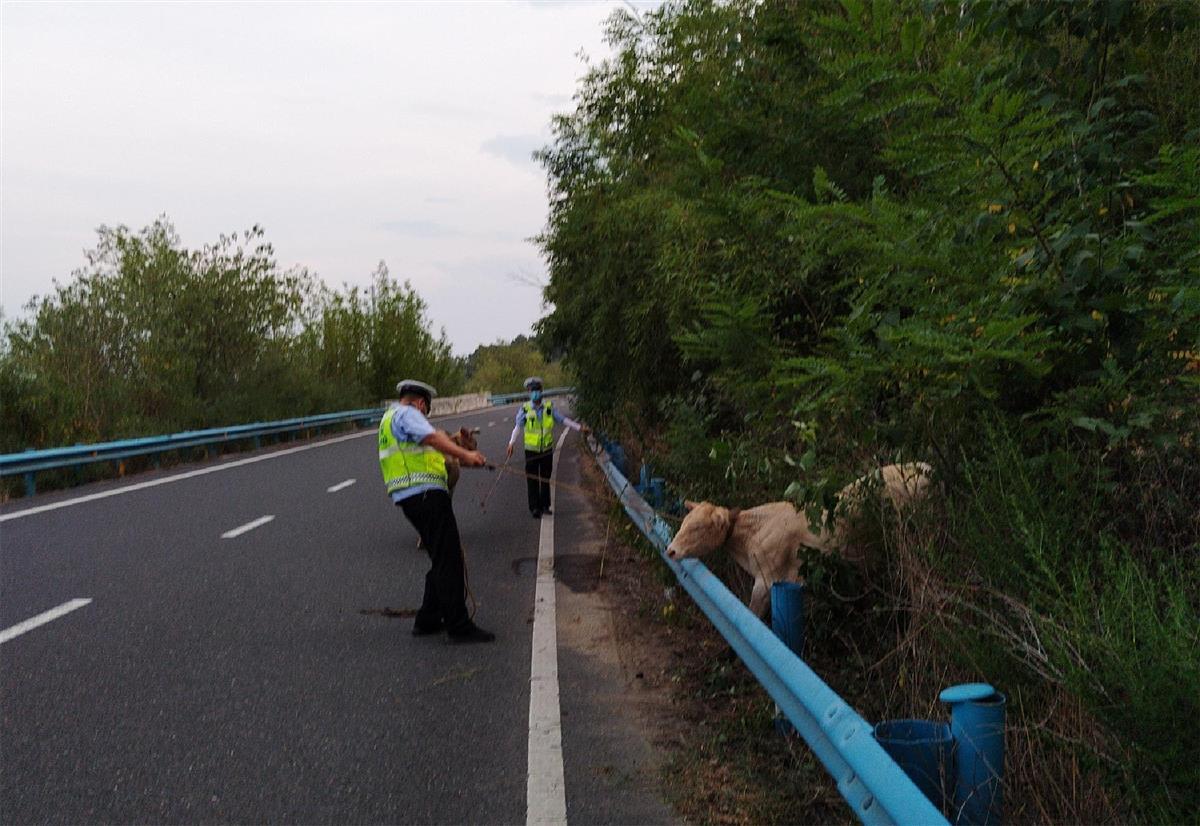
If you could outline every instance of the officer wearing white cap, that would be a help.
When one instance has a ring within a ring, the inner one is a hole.
[[[540,518],[542,514],[552,514],[549,482],[552,472],[554,424],[558,422],[574,430],[585,433],[590,432],[587,427],[563,415],[548,401],[543,400],[543,382],[541,377],[533,376],[525,379],[524,386],[530,393],[530,400],[521,406],[515,417],[515,424],[507,448],[507,456],[511,457],[517,437],[523,432],[529,510],[534,518]]]
[[[432,566],[425,579],[423,599],[412,629],[413,636],[431,635],[445,630],[451,642],[491,642],[496,636],[474,624],[467,610],[464,556],[449,494],[444,455],[454,456],[465,466],[484,466],[487,460],[480,452],[465,449],[457,445],[443,432],[434,428],[427,420],[436,390],[424,382],[408,379],[398,382],[399,404],[389,408],[381,420],[378,437],[380,466],[388,493],[416,529],[430,557]]]

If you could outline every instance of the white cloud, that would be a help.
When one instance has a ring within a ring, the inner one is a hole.
[[[534,170],[539,169],[533,157],[534,152],[549,143],[549,138],[536,135],[497,135],[485,141],[480,148],[486,153],[504,159],[520,167],[527,168]]]
[[[400,235],[421,238],[434,238],[461,237],[461,235],[446,227],[427,221],[388,221],[378,225],[378,229]]]

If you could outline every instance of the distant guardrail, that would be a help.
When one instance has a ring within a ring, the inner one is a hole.
[[[520,392],[518,393],[489,395],[490,402],[494,406],[504,405],[526,400],[530,397],[528,392]],[[548,397],[566,395],[574,393],[574,387],[557,387],[543,390],[543,397]]]
[[[173,434],[48,449],[31,449],[24,452],[0,455],[0,477],[24,476],[26,496],[36,494],[36,476],[39,472],[107,462],[120,462],[131,458],[156,455],[182,449],[216,446],[235,442],[252,441],[255,448],[261,447],[262,439],[350,424],[361,426],[376,425],[386,409],[386,404],[380,407],[339,412],[275,421],[189,431]],[[488,392],[435,399],[431,416],[441,416],[462,413],[496,404]],[[566,392],[570,388],[559,388],[546,394]]]
[[[275,421],[200,430],[102,443],[86,444],[0,455],[0,477],[24,475],[26,495],[32,496],[36,491],[36,476],[37,472],[159,454],[181,449],[203,447],[251,440],[257,448],[264,437],[272,437],[348,424],[363,426],[376,424],[386,408],[370,408]]]
[[[949,824],[946,818],[875,739],[872,726],[826,684],[761,621],[698,559],[673,560],[664,554],[673,536],[670,528],[644,500],[603,450],[594,447],[594,456],[631,519],[652,544],[686,590],[759,681],[836,781],[838,790],[860,820],[868,824]]]

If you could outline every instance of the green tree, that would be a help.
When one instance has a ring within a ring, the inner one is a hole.
[[[903,456],[932,462],[951,494],[948,544],[960,548],[969,575],[1034,613],[1043,635],[1058,642],[1055,679],[1119,732],[1128,750],[1121,771],[1147,818],[1180,819],[1200,805],[1184,739],[1153,710],[1176,705],[1165,656],[1155,668],[1131,668],[1138,649],[1187,653],[1172,668],[1190,674],[1195,668],[1200,590],[1194,582],[1164,592],[1144,613],[1134,603],[1144,583],[1190,570],[1200,538],[1194,467],[1200,457],[1200,326],[1197,186],[1200,128],[1200,6],[1175,2],[1003,0],[947,4],[818,0],[804,3],[692,1],[609,18],[613,57],[591,67],[541,157],[550,177],[551,212],[540,242],[549,263],[548,314],[537,327],[545,346],[564,353],[588,418],[642,441],[677,484],[746,503],[787,496],[820,503],[865,468]],[[1094,618],[1109,602],[1139,630],[1137,640]],[[1035,684],[1046,674],[1014,645],[1004,655]],[[1002,506],[1005,484],[980,485],[981,478],[1009,480],[1027,495]],[[1152,766],[1156,784],[1133,784],[1135,766]],[[1129,713],[1111,714],[1114,696],[1136,697]],[[981,512],[1011,515],[983,532]],[[1059,537],[1052,557],[1038,538]]]
[[[466,384],[467,392],[491,392],[499,394],[521,392],[525,378],[536,375],[542,377],[547,387],[563,386],[566,382],[561,365],[548,362],[537,349],[534,341],[521,335],[509,343],[499,341],[491,345],[480,345],[467,360],[469,372]]]
[[[260,226],[195,250],[185,249],[169,220],[162,218],[137,233],[125,227],[100,227],[97,246],[69,282],[30,304],[26,318],[7,322],[0,352],[0,418],[5,452],[280,418],[374,404],[393,395],[396,381],[406,375],[422,376],[450,394],[462,387],[462,371],[444,335],[431,333],[424,303],[408,283],[395,282],[381,262],[368,289],[327,290],[305,269],[281,270]]]

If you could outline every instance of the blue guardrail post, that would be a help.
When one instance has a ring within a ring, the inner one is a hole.
[[[770,597],[772,630],[788,647],[792,652],[801,658],[805,635],[805,614],[804,585],[792,582],[776,582],[771,587]]]
[[[919,719],[884,720],[874,727],[875,738],[933,804],[944,812],[946,807],[947,793],[952,784],[954,744],[950,725],[944,722]]]
[[[952,734],[955,740],[956,762],[953,823],[963,826],[1000,826],[1002,814],[1002,784],[1004,759],[1005,697],[988,684],[971,683],[953,686],[941,692],[939,699],[950,705]]]
[[[798,657],[802,657],[805,634],[805,614],[804,585],[792,582],[775,582],[770,589],[771,627],[776,636]],[[795,728],[776,704],[775,727],[780,734],[787,735],[795,733]]]

